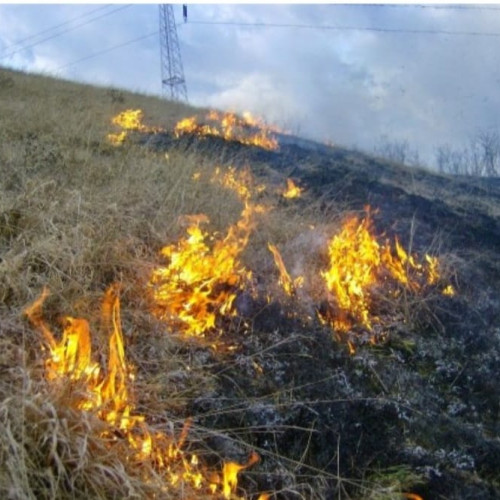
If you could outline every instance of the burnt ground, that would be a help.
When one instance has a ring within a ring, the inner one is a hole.
[[[265,307],[255,303],[245,308],[250,334],[241,333],[240,347],[221,364],[216,355],[201,348],[194,353],[217,370],[217,387],[193,402],[190,411],[199,427],[221,430],[206,445],[225,457],[245,456],[253,448],[261,454],[261,464],[242,476],[242,486],[249,491],[275,491],[275,498],[399,498],[390,491],[415,492],[424,499],[500,499],[500,385],[498,381],[500,361],[500,179],[480,179],[443,176],[419,169],[410,169],[360,153],[304,141],[284,140],[278,153],[212,139],[184,138],[177,142],[165,133],[147,137],[148,148],[195,148],[230,164],[247,164],[272,180],[292,176],[308,193],[295,203],[305,206],[313,200],[320,200],[326,217],[334,202],[356,211],[368,204],[379,211],[373,214],[375,227],[389,236],[396,235],[418,253],[433,249],[437,254],[447,256],[457,294],[453,298],[435,294],[418,304],[411,320],[394,321],[387,329],[385,340],[375,345],[359,345],[354,355],[350,355],[344,344],[333,341],[331,332],[315,322],[305,325],[291,315],[294,305],[271,304]],[[387,484],[387,496],[370,496],[373,484]]]

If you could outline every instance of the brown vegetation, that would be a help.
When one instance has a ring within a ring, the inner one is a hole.
[[[452,178],[394,166],[338,148],[323,154],[290,149],[278,153],[212,139],[175,138],[172,134],[130,132],[121,145],[113,145],[106,136],[120,131],[110,120],[126,108],[143,109],[145,125],[171,132],[181,118],[206,111],[114,89],[97,88],[0,69],[0,432],[0,496],[7,498],[268,498],[296,499],[359,498],[379,499],[430,498],[464,484],[470,496],[498,492],[500,478],[492,465],[498,449],[493,441],[473,433],[482,426],[495,432],[496,388],[477,389],[470,379],[489,380],[481,370],[494,361],[498,347],[491,333],[497,326],[492,295],[484,291],[481,304],[472,301],[476,288],[462,276],[488,277],[494,285],[498,269],[490,257],[499,234],[492,222],[499,214],[495,196],[471,197],[471,190],[482,186],[459,187]],[[228,462],[249,465],[236,491],[224,492],[220,478],[217,495],[202,494],[188,485],[168,487],[155,460],[127,461],[126,441],[118,430],[112,439],[98,412],[77,410],[71,403],[83,387],[46,379],[42,337],[23,314],[46,286],[52,293],[43,306],[44,321],[61,335],[64,316],[87,319],[90,325],[93,352],[104,368],[108,339],[99,314],[101,298],[110,285],[119,283],[126,361],[135,367],[129,397],[152,431],[178,437],[192,416],[185,452],[198,455],[207,477],[220,474]],[[163,263],[159,251],[183,240],[193,215],[204,214],[209,242],[221,241],[230,227],[237,225],[248,200],[213,181],[216,167],[226,168],[234,162],[239,166],[248,162],[256,184],[266,183],[266,190],[254,190],[251,201],[263,209],[252,213],[251,236],[237,257],[251,274],[251,283],[234,298],[235,310],[202,339],[187,341],[153,314],[148,284],[153,270]],[[360,215],[365,204],[373,204],[377,238],[400,236],[405,249],[441,256],[440,279],[421,294],[393,283],[390,290],[379,283],[368,302],[379,317],[370,333],[363,325],[350,325],[350,348],[317,318],[328,302],[320,274],[327,266],[329,238],[339,230],[348,213]],[[283,197],[289,174],[300,179],[302,197],[289,199]],[[280,288],[275,260],[288,269],[289,293]],[[464,437],[463,454],[457,454],[446,434]],[[444,296],[447,284],[462,285],[463,298]],[[463,391],[441,407],[443,399],[454,387]],[[468,230],[445,239],[460,221]],[[436,481],[437,473],[445,474],[444,486]],[[451,420],[456,407],[462,421]],[[472,341],[467,334],[482,329]],[[477,259],[468,267],[463,263],[469,258]]]

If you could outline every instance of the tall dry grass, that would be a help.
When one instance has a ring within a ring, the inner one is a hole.
[[[113,89],[96,88],[0,69],[0,300],[1,328],[0,332],[2,379],[0,398],[1,454],[0,491],[5,498],[144,498],[158,495],[163,484],[142,481],[140,472],[121,462],[119,448],[112,451],[98,439],[99,424],[95,417],[68,408],[68,395],[44,382],[40,339],[23,316],[23,311],[47,286],[52,292],[44,307],[47,320],[57,332],[62,314],[88,318],[94,331],[93,346],[97,356],[106,356],[106,340],[97,328],[100,298],[106,287],[115,282],[121,282],[127,355],[137,368],[136,403],[153,420],[165,421],[165,411],[174,425],[182,425],[186,403],[213,386],[204,358],[193,362],[192,355],[161,331],[161,327],[147,313],[145,282],[162,246],[184,235],[182,215],[203,213],[209,216],[212,229],[222,232],[238,219],[242,206],[235,194],[212,183],[192,180],[195,172],[209,178],[218,162],[192,150],[159,152],[128,142],[118,148],[108,143],[105,135],[115,131],[110,118],[126,108],[142,108],[149,123],[170,129],[177,120],[196,111],[185,106]],[[248,266],[273,265],[264,243],[271,239],[281,245],[296,237],[313,218],[312,209],[299,216],[284,205],[271,211],[264,227],[258,230],[245,256]],[[260,200],[267,204],[276,195],[271,191]]]
[[[137,374],[133,396],[137,409],[147,415],[152,426],[170,425],[181,429],[189,402],[213,389],[217,381],[208,369],[219,362],[213,354],[200,354],[190,346],[184,346],[164,333],[164,327],[149,314],[145,288],[152,266],[159,260],[158,251],[184,234],[183,215],[205,213],[210,219],[210,228],[222,234],[238,219],[243,205],[234,193],[211,182],[194,181],[193,174],[209,179],[222,158],[210,157],[194,148],[159,151],[128,141],[118,148],[109,144],[105,135],[116,130],[110,118],[127,108],[143,109],[146,123],[170,129],[179,119],[201,111],[190,107],[115,89],[98,88],[0,69],[0,281],[0,480],[0,497],[14,499],[37,498],[194,498],[192,492],[165,492],[160,478],[155,479],[154,464],[123,463],[120,447],[109,447],[98,437],[102,423],[95,416],[68,408],[69,395],[60,387],[54,388],[44,380],[40,337],[23,316],[23,311],[47,286],[52,292],[43,309],[48,323],[60,332],[59,318],[64,315],[87,318],[91,323],[95,356],[106,357],[106,339],[99,329],[99,305],[103,292],[111,283],[120,282],[127,358],[136,366]],[[248,268],[259,273],[261,282],[278,294],[275,265],[266,243],[275,243],[294,276],[308,270],[319,270],[326,235],[341,225],[345,207],[337,203],[329,206],[327,217],[320,207],[321,200],[297,204],[279,198],[279,179],[255,200],[269,209],[259,220],[242,260]],[[203,453],[203,438],[213,431],[193,428],[193,446]],[[294,471],[298,464],[284,461],[283,467],[293,486]],[[319,486],[326,478],[317,471],[315,480]],[[148,468],[149,481],[144,481],[144,468]],[[237,444],[245,450],[244,440]]]
[[[23,310],[47,286],[52,293],[44,309],[49,322],[57,330],[59,315],[85,316],[95,326],[102,292],[113,282],[121,281],[128,355],[150,378],[139,372],[136,403],[153,414],[164,413],[166,405],[181,424],[186,400],[204,390],[211,379],[194,368],[190,377],[181,383],[167,376],[186,369],[185,354],[166,335],[158,336],[158,325],[153,325],[144,310],[144,286],[159,249],[180,232],[178,217],[187,213],[205,212],[222,228],[237,209],[238,203],[234,196],[217,196],[217,187],[193,182],[193,172],[214,167],[196,154],[169,152],[167,156],[130,144],[117,148],[107,142],[106,135],[114,131],[110,121],[113,116],[127,107],[141,108],[154,123],[167,127],[193,111],[184,106],[121,91],[95,88],[11,71],[0,70],[0,291],[2,384],[0,393],[1,457],[0,490],[4,498],[143,498],[158,495],[164,485],[144,482],[139,473],[122,463],[119,450],[112,451],[97,439],[96,418],[68,408],[64,392],[53,391],[43,380],[41,342],[23,317]],[[105,355],[106,338],[93,338],[96,354]]]

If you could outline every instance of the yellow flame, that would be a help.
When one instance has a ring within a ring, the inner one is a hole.
[[[142,123],[143,115],[143,111],[140,109],[133,110],[129,109],[124,111],[113,117],[112,122],[113,124],[117,125],[126,130],[136,130],[143,131],[148,129]]]
[[[228,462],[224,464],[223,469],[223,495],[225,499],[230,499],[233,493],[235,493],[238,482],[238,475],[240,471],[249,467],[258,462],[260,459],[259,455],[253,451],[249,459],[245,464],[241,465],[234,462]]]
[[[83,395],[73,402],[75,408],[84,411],[96,411],[97,415],[109,425],[109,430],[100,431],[100,435],[111,443],[117,441],[120,435],[128,444],[131,455],[123,457],[125,461],[133,461],[139,464],[147,460],[157,469],[157,473],[164,478],[167,486],[182,491],[188,486],[194,490],[220,498],[240,498],[233,495],[237,487],[237,476],[239,471],[252,465],[260,459],[254,451],[247,464],[242,466],[229,462],[224,464],[222,484],[217,474],[202,467],[196,454],[188,454],[183,451],[191,423],[190,418],[186,421],[178,440],[159,432],[152,432],[146,423],[144,415],[135,414],[128,388],[131,367],[126,363],[120,316],[120,307],[117,286],[112,286],[106,292],[102,306],[103,323],[109,335],[109,349],[107,369],[102,371],[99,363],[92,361],[89,324],[85,319],[67,317],[61,341],[57,340],[43,319],[42,306],[48,295],[48,290],[44,289],[41,296],[24,311],[34,326],[41,331],[48,350],[46,362],[46,376],[49,381],[66,380],[68,384],[78,383],[84,390]]]
[[[437,258],[426,254],[422,262],[418,262],[415,256],[408,254],[396,238],[393,248],[387,239],[385,245],[380,245],[373,234],[372,224],[369,212],[361,222],[356,216],[346,219],[340,233],[332,238],[328,247],[329,267],[321,273],[331,298],[328,310],[319,314],[322,322],[329,324],[337,331],[344,332],[357,325],[371,331],[373,320],[371,308],[372,289],[389,277],[412,291],[419,291],[425,286],[435,285],[439,279],[439,262]]]
[[[199,124],[196,116],[184,118],[177,123],[174,128],[174,134],[177,138],[186,134],[191,134],[201,136],[209,136],[220,137],[228,141],[234,141],[248,145],[255,145],[267,150],[278,150],[278,141],[269,134],[277,132],[277,130],[267,126],[260,120],[253,117],[248,113],[244,113],[242,118],[233,113],[220,113],[216,111],[211,111],[205,116],[205,120],[209,123]]]
[[[122,132],[114,134],[111,133],[107,135],[107,138],[109,142],[113,145],[117,146],[123,144],[127,135],[127,131],[122,131]]]
[[[216,327],[216,318],[234,315],[233,304],[239,291],[245,284],[250,282],[251,274],[240,262],[240,256],[248,243],[251,232],[255,227],[254,214],[263,212],[263,207],[252,203],[252,179],[249,172],[229,168],[224,174],[220,169],[216,170],[213,180],[234,191],[245,204],[239,220],[229,227],[224,237],[203,230],[201,225],[209,222],[208,217],[203,214],[186,219],[191,223],[187,229],[187,237],[180,239],[177,243],[163,247],[161,254],[167,260],[167,264],[154,269],[149,282],[154,303],[152,312],[167,323],[170,328],[187,336],[199,337]]]
[[[112,123],[117,126],[123,129],[121,132],[114,134],[108,134],[107,138],[110,143],[117,146],[122,144],[125,140],[129,130],[150,133],[156,133],[162,131],[162,129],[158,127],[151,127],[147,126],[142,123],[143,117],[143,111],[140,109],[128,109],[118,114],[112,118]]]
[[[367,218],[360,222],[356,217],[351,217],[345,223],[340,234],[335,236],[330,242],[328,248],[330,267],[325,271],[321,272],[329,292],[333,294],[338,309],[337,316],[333,321],[333,325],[336,330],[345,331],[352,327],[353,320],[371,330],[371,321],[369,317],[369,304],[368,287],[376,281],[375,269],[380,265],[379,245],[372,237],[370,233],[370,220]]]
[[[304,189],[296,185],[295,184],[292,179],[287,179],[287,187],[283,193],[282,194],[283,198],[291,199],[301,197],[303,190]]]
[[[273,255],[274,261],[279,271],[280,275],[279,279],[279,283],[287,295],[292,296],[295,294],[297,288],[301,286],[303,282],[304,278],[300,276],[293,280],[290,276],[286,268],[281,255],[279,251],[275,245],[268,243],[268,248]]]

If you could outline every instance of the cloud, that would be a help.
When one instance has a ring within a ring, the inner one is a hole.
[[[329,5],[224,5],[189,4],[187,25],[181,21],[181,5],[174,5],[189,97],[194,104],[249,111],[297,131],[308,137],[371,150],[382,135],[399,140],[407,140],[430,163],[435,145],[445,143],[460,147],[477,128],[500,128],[500,55],[497,47],[500,37],[438,35],[345,29],[331,30],[250,26],[243,26],[233,23],[252,23],[374,28],[379,29],[485,32],[500,33],[500,11],[494,7],[440,8],[411,6]],[[51,71],[92,54],[158,29],[158,7],[154,5],[135,5],[60,37],[17,54],[8,61],[14,67]],[[161,94],[158,38],[153,38],[62,69],[63,77]],[[92,6],[62,5],[4,6],[0,7],[0,51],[16,40],[89,11]],[[195,21],[223,23],[228,24],[200,24]]]

